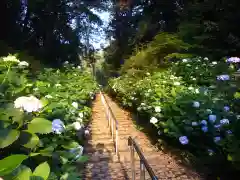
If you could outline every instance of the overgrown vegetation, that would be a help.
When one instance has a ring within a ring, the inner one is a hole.
[[[0,176],[6,179],[28,179],[32,178],[49,179],[81,179],[81,174],[77,164],[84,162],[88,159],[82,155],[83,151],[83,143],[84,133],[90,133],[85,131],[84,127],[88,121],[91,115],[91,102],[94,98],[96,89],[96,84],[91,76],[91,74],[71,65],[66,62],[65,67],[61,69],[56,69],[46,68],[32,75],[28,70],[29,64],[25,61],[20,61],[14,56],[10,55],[0,59],[0,68],[1,72],[0,77],[0,95],[1,93],[0,107],[1,111],[0,116],[0,152],[1,156],[0,165]]]
[[[187,150],[201,159],[203,164],[211,161],[211,167],[217,167],[212,169],[216,177],[228,177],[235,172],[239,172],[239,152],[238,144],[239,140],[238,129],[239,83],[235,76],[239,68],[239,53],[239,27],[236,23],[239,12],[236,7],[240,4],[235,1],[171,1],[151,1],[120,1],[115,5],[112,11],[112,19],[110,25],[109,36],[111,37],[110,44],[105,50],[106,66],[111,66],[109,74],[120,73],[120,77],[112,78],[109,82],[110,93],[125,107],[136,113],[138,117],[144,119],[143,128],[150,130],[155,139],[165,139],[168,143],[173,142],[178,148]]]

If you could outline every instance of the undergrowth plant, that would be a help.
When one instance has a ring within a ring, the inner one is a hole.
[[[81,70],[80,67],[74,67],[66,62],[65,66],[62,70],[58,70],[47,68],[33,75],[28,70],[29,63],[20,60],[16,56],[10,55],[9,56],[1,58],[0,63],[0,123],[0,176],[4,179],[43,179],[55,180],[62,179],[80,179],[80,170],[76,164],[86,162],[87,157],[83,156],[83,134],[86,133],[84,128],[91,114],[91,102],[94,98],[96,89],[96,84],[89,73]]]
[[[141,78],[129,74],[125,74],[109,81],[110,92],[117,98],[122,105],[136,112],[141,116],[148,117],[148,123],[153,124],[158,135],[159,139],[166,137],[178,142],[180,147],[187,149],[197,156],[215,159],[229,167],[240,170],[240,165],[239,142],[240,138],[238,130],[240,127],[239,118],[239,81],[234,73],[237,72],[238,66],[240,59],[235,57],[221,60],[217,62],[211,61],[207,58],[196,57],[185,59],[172,63],[171,67],[166,70],[162,70],[154,73],[146,72]]]

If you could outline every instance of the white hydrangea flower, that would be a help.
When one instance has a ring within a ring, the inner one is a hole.
[[[188,86],[188,90],[193,90],[194,88],[190,86],[189,88]]]
[[[82,123],[83,121],[81,117],[77,117],[76,120],[78,122]]]
[[[28,97],[24,96],[17,98],[14,102],[14,106],[15,108],[19,108],[24,110],[28,112],[36,112],[40,110],[43,106],[40,100],[33,96]]]
[[[207,61],[209,60],[208,57],[205,57],[204,60]]]
[[[150,120],[150,123],[155,124],[158,122],[158,119],[154,117],[153,116]]]
[[[78,107],[78,103],[77,102],[73,102],[72,105],[73,107],[77,109]]]
[[[148,72],[145,74],[148,76],[150,76],[150,73]]]
[[[180,82],[175,82],[173,83],[175,86],[179,86],[180,84]]]
[[[56,87],[60,87],[62,85],[60,84],[55,84]]]
[[[83,118],[84,116],[83,112],[79,112],[79,114],[78,114],[80,118]]]
[[[25,61],[21,61],[18,65],[21,67],[28,67],[29,65],[29,63]]]
[[[45,98],[49,99],[54,98],[50,95],[46,95]]]
[[[75,122],[72,124],[75,130],[80,130],[82,127],[80,123],[81,122]]]
[[[198,101],[194,101],[193,103],[193,107],[198,108],[200,107],[200,103]]]
[[[160,111],[161,113],[161,108],[158,106],[155,107],[155,112],[159,113]]]
[[[20,63],[20,62],[16,57],[12,55],[8,55],[7,57],[3,57],[3,61],[6,62],[11,62]]]
[[[215,60],[214,62],[213,60],[212,65],[217,65],[218,64]]]
[[[188,62],[188,60],[187,59],[183,59],[182,62]]]

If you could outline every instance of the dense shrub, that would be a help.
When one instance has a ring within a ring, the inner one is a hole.
[[[83,148],[83,139],[84,127],[88,120],[91,114],[90,103],[94,97],[96,86],[90,74],[79,69],[66,64],[66,67],[60,70],[52,69],[47,68],[33,75],[28,72],[29,63],[22,61],[20,62],[15,56],[11,56],[1,58],[0,63],[0,101],[0,159],[0,175],[5,179],[28,179],[32,178],[47,179],[80,179],[79,171],[75,163],[86,161],[86,157],[82,156]]]
[[[128,59],[126,61],[122,67],[121,72],[123,73],[127,72],[132,69],[139,70],[150,70],[152,71],[159,67],[163,68],[167,66],[169,62],[169,59],[171,59],[175,57],[179,57],[182,52],[182,56],[187,57],[191,56],[190,54],[186,54],[191,46],[190,45],[185,43],[180,39],[179,39],[177,35],[173,34],[163,33],[159,33],[154,39],[154,40],[149,43],[146,47],[136,51],[136,53]]]
[[[240,125],[239,120],[239,101],[238,84],[232,73],[238,69],[237,65],[240,61],[239,58],[228,59],[227,62],[223,60],[218,62],[211,62],[206,58],[194,58],[192,59],[185,59],[180,62],[174,63],[172,67],[167,70],[151,74],[147,72],[144,78],[138,79],[131,75],[127,74],[115,79],[108,81],[112,92],[117,98],[123,106],[136,110],[139,114],[143,114],[149,118],[148,122],[154,124],[160,138],[167,137],[179,142],[179,145],[183,145],[197,156],[208,156],[211,158],[218,157],[217,159],[237,169],[240,169],[239,142],[240,138],[238,130]]]

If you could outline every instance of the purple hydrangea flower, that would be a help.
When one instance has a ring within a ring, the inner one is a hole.
[[[240,62],[240,58],[236,57],[230,57],[232,58],[228,58],[227,61],[227,62],[232,63],[239,63]]]
[[[221,137],[217,136],[218,137],[214,137],[214,142],[216,143],[220,141],[221,139]]]
[[[64,131],[65,127],[64,123],[59,119],[54,119],[52,122],[52,131],[57,134],[60,134]]]
[[[182,145],[185,145],[189,143],[189,141],[187,137],[188,136],[182,136],[178,138],[180,139],[179,140]]]
[[[211,123],[214,123],[215,122],[217,117],[215,116],[217,115],[209,115],[209,117],[208,118]]]
[[[224,108],[224,111],[228,112],[230,109],[230,107],[228,106],[224,106],[223,110]]]
[[[206,120],[202,120],[201,123],[203,125],[207,125],[207,121]]]
[[[219,123],[224,124],[229,124],[229,120],[227,119],[223,119],[219,121],[221,122]]]
[[[219,75],[218,77],[217,75],[217,80],[225,81],[230,80],[230,76],[228,75]]]
[[[206,126],[204,126],[201,128],[203,132],[207,132],[208,131],[208,127]]]

